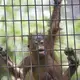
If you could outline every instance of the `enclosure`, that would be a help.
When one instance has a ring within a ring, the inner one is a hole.
[[[48,30],[50,29],[50,24],[52,13],[54,9],[53,10],[54,5],[55,7],[54,0],[0,0],[0,47],[4,48],[3,49],[3,52],[0,51],[0,80],[14,80],[18,80],[15,76],[15,78],[14,77],[8,69],[12,66],[9,66],[8,64],[8,60],[7,61],[7,65],[3,59],[2,60],[1,54],[6,52],[4,52],[6,49],[7,58],[5,59],[8,59],[8,57],[9,55],[11,59],[13,63],[14,64],[10,64],[12,65],[17,64],[14,66],[16,70],[18,64],[26,57],[32,54],[28,47],[28,38],[31,32],[33,36],[34,35],[38,35],[36,34],[41,33],[45,36],[49,35],[48,34]],[[56,40],[53,45],[55,45],[54,46],[53,50],[56,56],[56,58],[59,62],[61,64],[62,72],[63,72],[69,67],[69,63],[67,57],[64,53],[65,48],[68,47],[73,48],[73,51],[74,49],[76,59],[78,58],[80,62],[80,59],[80,23],[80,0],[62,0],[61,4],[60,13],[60,26],[61,30],[58,35],[56,35],[58,39],[56,39]],[[80,63],[77,69],[71,79],[68,80],[80,80]],[[32,63],[29,67],[31,68],[26,75],[26,79],[25,80],[35,80],[33,77],[32,70],[33,66]],[[37,66],[41,67],[41,65],[39,65]],[[20,79],[20,80],[24,80],[24,79]],[[39,74],[39,71],[38,73],[35,74]],[[46,66],[45,64],[44,66]],[[39,78],[38,80],[40,80]],[[47,78],[46,80],[48,80]]]

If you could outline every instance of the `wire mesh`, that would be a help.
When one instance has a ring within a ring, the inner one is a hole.
[[[11,66],[8,65],[8,57],[9,55],[12,61],[12,64],[10,65],[14,65],[14,63],[17,64],[13,67],[20,73],[21,73],[22,69],[17,66],[24,58],[32,54],[32,52],[30,52],[27,46],[28,44],[28,35],[29,37],[30,33],[33,33],[33,36],[38,35],[38,33],[42,33],[43,34],[43,38],[48,35],[48,31],[50,28],[48,24],[50,23],[50,19],[52,14],[51,14],[53,10],[54,2],[53,0],[1,0],[0,3],[0,42],[1,48],[2,46],[4,50],[6,49],[7,56],[6,60],[6,64],[5,62],[1,57],[0,60],[0,80],[17,80],[17,76],[21,76],[22,75],[20,74],[13,77],[10,71],[8,70]],[[61,71],[60,75],[62,76],[64,71],[66,70],[69,65],[68,62],[67,57],[64,53],[64,49],[67,47],[72,47],[74,50],[76,54],[76,59],[77,61],[77,56],[80,57],[79,49],[80,50],[79,46],[80,46],[79,42],[80,36],[80,30],[79,25],[80,21],[79,16],[80,18],[80,0],[62,0],[61,8],[61,12],[60,17],[61,17],[60,26],[62,29],[60,33],[59,31],[59,35],[55,35],[58,36],[58,40],[56,39],[55,45],[54,49],[50,50],[55,52],[55,54],[56,54],[60,64],[58,65],[53,64],[55,65],[53,66],[61,66]],[[23,65],[22,67],[29,67],[31,68],[29,72],[28,70],[28,74],[26,74],[26,79],[24,79],[22,76],[20,79],[20,80],[34,80],[33,73],[33,68],[38,68],[38,72],[34,74],[39,75],[37,80],[40,80],[40,76],[41,68],[44,67],[49,67],[49,65],[40,65],[39,55],[38,57],[38,65],[33,65],[31,56],[30,59],[30,64],[31,65],[27,66],[26,65],[25,61],[23,61]],[[80,76],[79,68],[80,70],[80,63],[79,66],[74,75],[72,78],[72,80],[80,80],[79,74]],[[48,80],[47,77],[46,75],[46,80]],[[45,60],[46,62],[46,57]],[[70,77],[70,72],[69,75]],[[69,80],[71,80],[70,78]]]

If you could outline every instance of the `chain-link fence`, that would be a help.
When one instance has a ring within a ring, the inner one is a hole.
[[[80,51],[80,27],[80,2],[79,0],[73,1],[75,0],[63,0],[62,1],[61,4],[57,2],[62,0],[60,0],[1,0],[0,3],[0,80],[72,80],[80,80],[80,70],[79,72],[80,67],[79,63]],[[39,41],[41,41],[40,45],[40,49],[38,51],[39,46],[38,42],[38,37],[40,38]],[[39,53],[42,53],[42,56],[44,55],[45,57],[40,57]],[[33,48],[31,47],[33,46],[35,47],[36,44],[37,49]],[[36,35],[37,38],[35,39],[34,39]],[[34,54],[34,52],[36,53],[37,51],[37,54]],[[37,45],[36,43],[37,40]],[[42,48],[41,46],[42,44]],[[45,56],[44,54],[45,52]]]

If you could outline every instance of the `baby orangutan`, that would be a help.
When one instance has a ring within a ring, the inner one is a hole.
[[[62,65],[60,65],[58,61],[57,61],[55,56],[54,53],[54,43],[56,42],[56,38],[58,34],[59,36],[59,32],[61,29],[59,25],[60,23],[60,12],[61,4],[61,0],[54,0],[54,9],[52,13],[50,24],[50,28],[48,32],[48,35],[46,36],[42,34],[32,35],[31,33],[28,37],[28,45],[29,43],[28,47],[31,53],[31,55],[29,56],[27,56],[22,60],[20,65],[15,68],[15,63],[13,63],[13,62],[8,55],[8,57],[6,57],[6,51],[3,51],[1,47],[0,52],[2,59],[4,59],[4,60],[6,64],[6,60],[7,58],[7,62],[8,66],[11,66],[8,68],[11,73],[12,73],[16,80],[18,79],[21,80],[28,80],[24,77],[26,77],[26,75],[29,71],[31,68],[33,76],[35,80],[70,80],[72,76],[75,72],[76,71],[79,64],[79,60],[76,59],[75,53],[73,49],[71,48],[66,48],[64,52],[66,55],[69,62],[69,67],[63,74],[62,71]],[[4,53],[5,55],[2,54]]]

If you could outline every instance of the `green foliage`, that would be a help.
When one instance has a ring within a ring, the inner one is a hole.
[[[80,34],[80,20],[77,20],[75,23],[75,32],[79,34]]]

